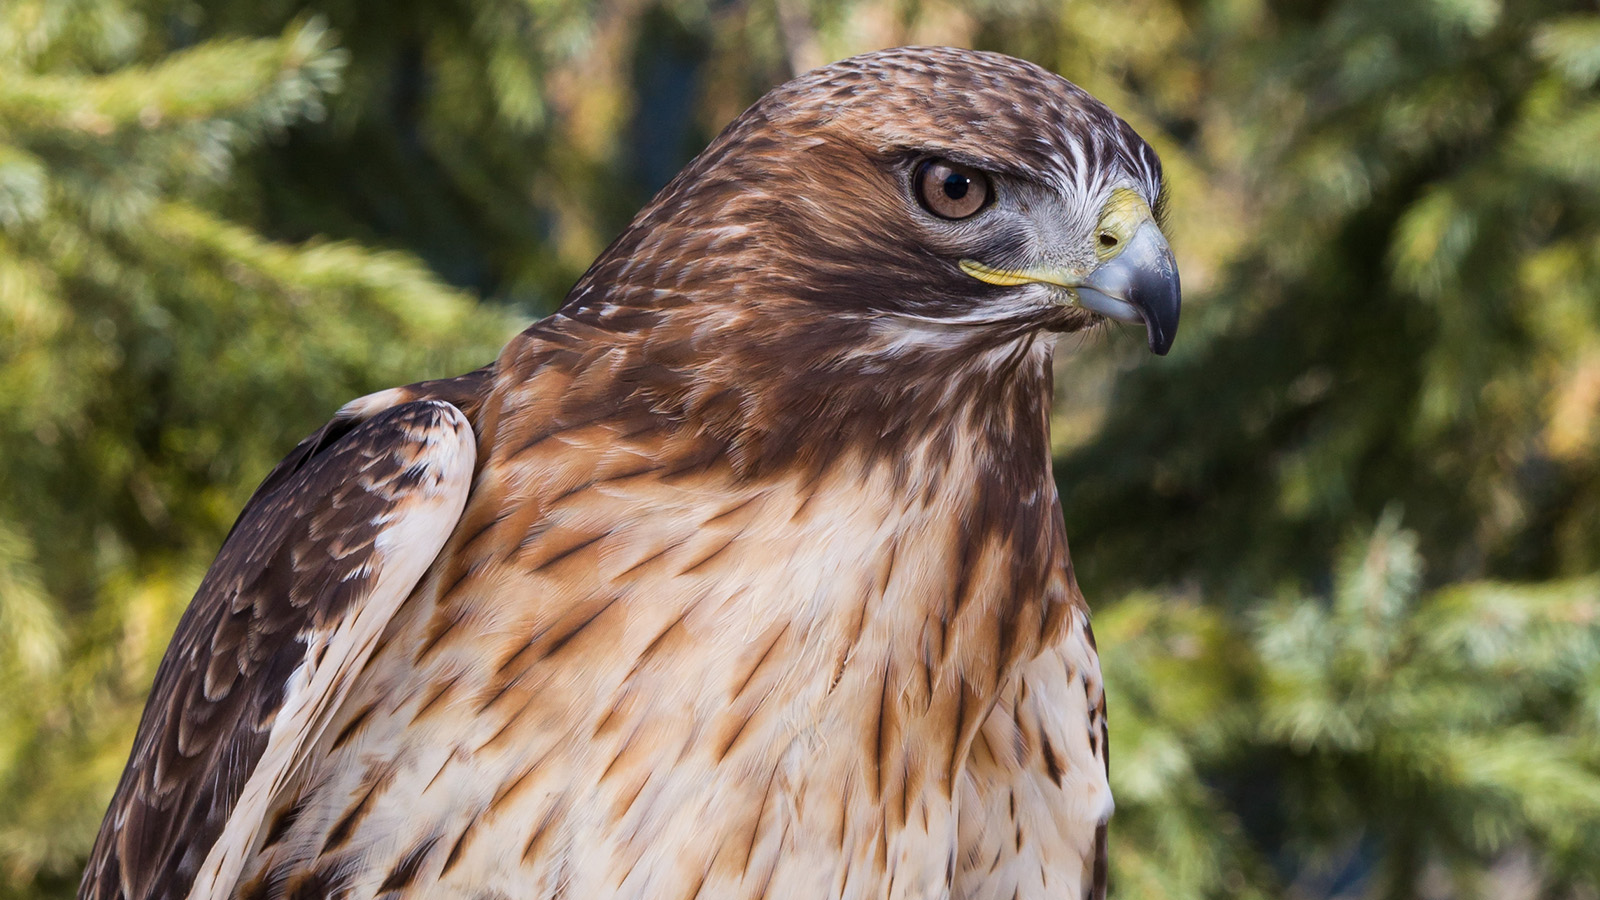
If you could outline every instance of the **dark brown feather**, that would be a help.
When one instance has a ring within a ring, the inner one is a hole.
[[[306,632],[327,629],[374,585],[372,521],[402,501],[421,475],[409,451],[432,430],[446,427],[444,401],[406,402],[368,415],[343,414],[300,443],[266,478],[239,518],[181,620],[158,672],[125,770],[96,841],[79,892],[80,898],[136,900],[185,896],[265,747],[290,674],[307,658]],[[406,396],[446,395],[475,407],[472,391],[483,379],[476,373],[455,381],[414,386]]]

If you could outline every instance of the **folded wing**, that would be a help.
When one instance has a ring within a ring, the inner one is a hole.
[[[395,405],[358,400],[297,448],[268,476],[242,513],[182,619],[158,673],[125,771],[95,844],[78,896],[98,900],[230,896],[240,868],[255,841],[264,812],[349,690],[391,619],[437,556],[459,520],[474,477],[475,439],[465,415],[449,402],[426,400]]]

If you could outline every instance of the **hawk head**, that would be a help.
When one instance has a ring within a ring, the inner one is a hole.
[[[1007,335],[1081,329],[1103,317],[1145,324],[1151,350],[1164,355],[1176,334],[1180,301],[1179,274],[1158,220],[1163,188],[1160,162],[1148,144],[1107,107],[1068,81],[1029,63],[999,54],[945,48],[904,48],[870,53],[819,68],[774,90],[733,122],[713,144],[662,191],[574,291],[567,308],[715,302],[748,313],[808,306],[806,318],[878,323],[898,321],[937,334],[955,328]]]

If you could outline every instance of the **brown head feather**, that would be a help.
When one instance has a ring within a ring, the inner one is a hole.
[[[962,257],[1005,259],[1039,236],[1017,233],[1017,222],[944,223],[920,208],[910,189],[911,173],[918,161],[936,156],[965,162],[1005,180],[1002,188],[1073,195],[1061,231],[1088,230],[1105,197],[1118,184],[1131,184],[1153,204],[1161,189],[1160,164],[1146,143],[1104,105],[1057,75],[1007,56],[945,48],[906,48],[863,55],[816,70],[773,91],[738,118],[647,206],[574,287],[558,315],[535,325],[502,356],[501,368],[512,379],[550,363],[585,369],[584,388],[566,402],[566,417],[621,415],[639,420],[641,428],[690,429],[749,472],[824,461],[850,448],[894,458],[929,428],[944,429],[948,440],[968,440],[967,429],[989,430],[1035,481],[1041,476],[1043,414],[1048,398],[1048,335],[1090,325],[1090,313],[1049,301],[1015,306],[1013,293],[967,276],[957,265]]]

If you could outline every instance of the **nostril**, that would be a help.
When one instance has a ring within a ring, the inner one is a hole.
[[[1101,248],[1109,250],[1115,248],[1119,242],[1117,237],[1109,231],[1101,231],[1098,238]]]

